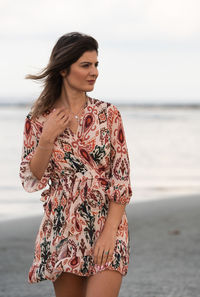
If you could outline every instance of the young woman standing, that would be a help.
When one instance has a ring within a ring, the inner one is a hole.
[[[29,272],[29,282],[33,283],[48,279],[53,282],[56,297],[117,297],[121,286],[122,276],[127,275],[129,259],[129,239],[128,224],[125,207],[129,202],[132,194],[130,182],[130,164],[121,115],[115,105],[101,100],[89,97],[86,92],[92,91],[98,75],[98,43],[93,37],[76,32],[72,32],[59,38],[52,51],[48,66],[38,75],[27,75],[29,79],[40,80],[44,81],[44,89],[28,114],[25,121],[22,157],[20,168],[20,176],[24,189],[28,192],[38,191],[48,186],[41,194],[44,210],[44,214],[36,238],[34,260]]]

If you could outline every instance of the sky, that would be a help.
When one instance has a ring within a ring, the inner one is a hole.
[[[16,100],[20,101],[35,100],[42,90],[42,86],[33,81],[24,79],[26,74],[39,72],[47,64],[52,49],[59,37],[68,32],[77,31],[91,35],[99,42],[99,74],[94,91],[88,94],[102,100],[138,102],[144,101],[149,102],[200,102],[200,19],[199,15],[200,7],[200,0],[122,0],[103,0],[99,1],[83,0],[68,1],[64,0],[31,0],[27,1],[21,0],[0,0],[0,65],[1,69],[0,74],[1,85],[0,92],[0,100],[12,101]]]

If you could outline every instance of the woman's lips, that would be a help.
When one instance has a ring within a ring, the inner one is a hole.
[[[87,81],[91,84],[95,83],[95,80],[89,80]]]

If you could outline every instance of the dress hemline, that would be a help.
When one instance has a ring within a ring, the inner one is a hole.
[[[94,272],[95,273],[88,273],[84,274],[80,272],[71,270],[67,271],[60,271],[60,274],[58,271],[58,273],[55,277],[51,278],[46,276],[46,278],[40,280],[40,279],[35,280],[37,281],[31,281],[29,278],[28,281],[31,284],[38,283],[42,281],[48,280],[54,282],[55,282],[60,275],[64,272],[66,272],[74,274],[78,276],[87,277],[93,276],[100,272],[107,270],[119,272],[122,276],[123,277],[125,277],[127,275],[128,269],[125,269],[124,272],[119,268],[119,269],[112,267],[105,267],[97,271],[96,269]]]

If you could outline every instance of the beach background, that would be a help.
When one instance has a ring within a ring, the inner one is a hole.
[[[133,195],[130,203],[135,203],[152,200],[200,193],[200,106],[196,105],[156,105],[152,104],[144,105],[120,105],[116,103],[121,113],[125,130],[131,167],[131,182],[133,190]],[[25,192],[21,185],[19,177],[19,169],[22,147],[22,141],[25,118],[30,109],[30,105],[20,106],[20,102],[10,106],[0,105],[0,128],[2,143],[0,149],[1,166],[0,179],[0,221],[8,220],[18,218],[29,217],[33,215],[41,215],[43,210],[41,206],[40,197],[41,192],[31,193]]]
[[[160,297],[164,296],[181,297],[198,297],[200,290],[199,280],[200,274],[199,250],[200,242],[200,140],[200,106],[181,105],[177,106],[169,105],[165,106],[155,105],[127,105],[123,106],[117,105],[122,115],[131,165],[131,179],[133,194],[130,203],[126,208],[128,218],[130,235],[130,261],[128,275],[124,278],[119,297]],[[0,247],[1,261],[0,276],[0,296],[5,297],[18,296],[22,297],[29,296],[34,297],[45,296],[54,296],[52,284],[48,281],[31,286],[27,281],[27,274],[33,258],[35,238],[41,221],[43,210],[40,200],[41,192],[28,193],[23,190],[19,177],[19,167],[21,155],[23,130],[25,118],[31,106],[9,105],[0,107],[0,127],[2,143],[0,150],[1,165],[0,180]]]
[[[33,285],[28,284],[28,272],[33,260],[34,244],[43,213],[42,205],[40,199],[41,192],[27,193],[22,187],[19,175],[19,169],[21,158],[24,123],[31,105],[37,98],[42,90],[42,86],[24,78],[27,73],[35,74],[46,66],[53,46],[60,36],[68,32],[77,31],[94,36],[99,42],[99,75],[94,91],[89,96],[115,104],[121,112],[124,125],[131,168],[131,181],[133,193],[130,203],[126,206],[130,235],[130,261],[128,274],[123,280],[119,297],[200,297],[200,291],[200,104],[200,20],[199,16],[200,4],[199,0],[127,0],[121,1],[111,0],[93,1],[89,0],[68,2],[63,0],[49,1],[1,0],[0,5],[1,24],[0,29],[0,69],[0,135],[1,139],[0,156],[0,297],[31,297],[54,296],[52,284],[48,281]]]

